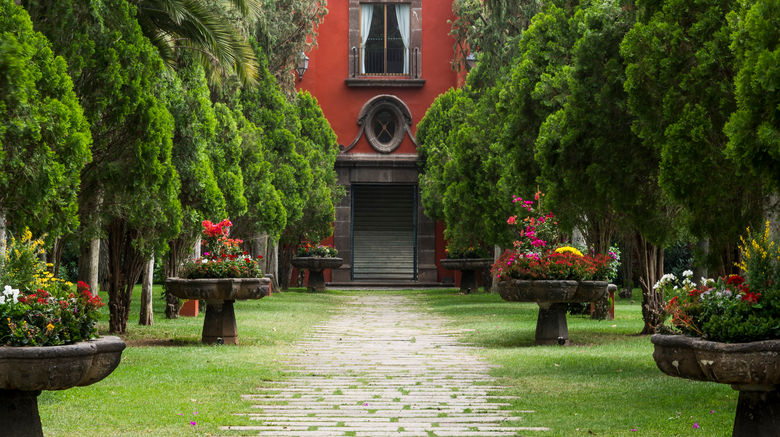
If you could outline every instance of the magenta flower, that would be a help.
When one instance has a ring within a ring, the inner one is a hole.
[[[196,426],[198,424],[194,421],[190,421],[190,425],[192,426]]]
[[[699,429],[700,427],[698,423],[696,421],[693,425],[693,429]]]

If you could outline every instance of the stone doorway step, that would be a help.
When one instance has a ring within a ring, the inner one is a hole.
[[[291,436],[514,436],[530,431],[547,431],[546,427],[526,426],[533,411],[509,410],[509,397],[490,394],[502,389],[489,374],[490,366],[479,359],[471,348],[458,342],[455,333],[445,328],[445,320],[420,311],[408,297],[365,294],[354,298],[346,305],[344,312],[333,317],[299,345],[299,350],[287,364],[293,378],[261,387],[253,393],[241,396],[248,402],[247,411],[237,414],[248,417],[258,425],[222,427],[223,432],[235,431],[240,435]]]

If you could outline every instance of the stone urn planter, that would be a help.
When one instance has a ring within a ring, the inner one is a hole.
[[[184,299],[205,299],[207,303],[202,334],[202,342],[208,344],[238,344],[237,329],[233,304],[235,300],[260,299],[268,295],[270,278],[211,278],[195,279],[169,278],[165,280],[166,291],[177,297]]]
[[[119,364],[122,352],[126,346],[122,340],[114,336],[107,336],[69,345],[34,347],[24,346],[14,347],[6,346],[0,347],[0,423],[2,427],[0,434],[19,437],[42,437],[43,433],[38,410],[37,399],[42,390],[60,390],[93,384],[108,376]]]
[[[461,275],[460,292],[467,294],[478,289],[477,278],[476,272],[489,268],[494,260],[487,258],[474,258],[452,259],[441,259],[440,263],[442,267],[448,270],[461,270]]]
[[[299,269],[307,269],[309,272],[307,288],[310,291],[316,291],[320,292],[326,289],[323,271],[325,269],[334,269],[340,267],[343,262],[343,258],[333,257],[293,257],[290,264]]]
[[[498,281],[496,286],[501,297],[506,301],[521,302],[536,302],[539,306],[535,338],[535,345],[567,344],[569,340],[566,313],[567,303],[576,302],[589,302],[603,298],[607,291],[607,281],[547,280],[523,280],[511,279]]]
[[[739,392],[738,402],[732,436],[768,437],[780,435],[780,340],[771,340],[742,343],[722,343],[681,335],[661,335],[657,334],[650,337],[654,347],[653,356],[660,370],[669,375],[688,379],[729,384]]]

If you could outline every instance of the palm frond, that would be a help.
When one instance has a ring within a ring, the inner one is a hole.
[[[203,63],[204,68],[211,73],[224,75],[234,71],[245,84],[254,84],[257,76],[257,61],[249,44],[221,11],[203,0],[141,0],[138,5],[140,23],[146,35],[160,50],[161,55],[176,58],[180,51],[190,52]],[[229,0],[242,3],[246,6],[257,0]],[[170,57],[165,60],[170,63]]]

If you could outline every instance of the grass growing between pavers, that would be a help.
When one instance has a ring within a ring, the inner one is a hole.
[[[652,357],[653,347],[648,336],[635,335],[642,330],[641,308],[638,301],[618,299],[616,303],[616,318],[611,321],[596,321],[584,316],[568,316],[569,337],[573,344],[569,346],[533,346],[538,305],[505,302],[496,294],[478,294],[462,295],[451,289],[416,293],[423,308],[447,317],[456,329],[464,330],[461,340],[482,348],[482,355],[487,361],[501,366],[492,372],[508,389],[500,394],[518,396],[512,406],[517,410],[536,410],[524,415],[523,426],[548,426],[552,431],[540,432],[528,431],[527,435],[552,436],[598,435],[605,436],[700,436],[714,437],[731,435],[738,393],[727,385],[692,381],[665,375],[656,366]]]
[[[274,294],[260,300],[238,301],[234,304],[240,345],[207,346],[200,343],[204,312],[196,318],[184,317],[174,320],[165,320],[160,288],[155,286],[154,326],[138,326],[138,286],[135,291],[127,335],[122,336],[128,344],[118,368],[104,380],[90,386],[60,391],[45,391],[39,397],[39,408],[45,436],[179,436],[219,434],[222,425],[250,425],[248,418],[232,414],[247,410],[248,404],[241,399],[241,394],[251,393],[265,381],[285,379],[280,362],[291,349],[291,343],[300,339],[317,324],[330,317],[340,298],[338,293],[306,293],[301,290]],[[100,332],[106,335],[108,328],[108,309],[104,306],[101,310]]]

